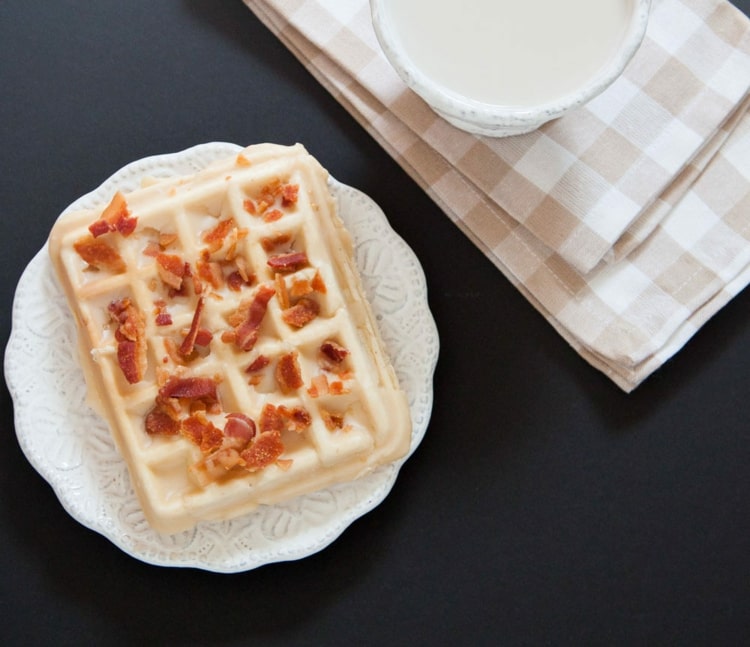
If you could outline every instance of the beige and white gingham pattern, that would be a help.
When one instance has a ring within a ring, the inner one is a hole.
[[[750,83],[750,21],[725,0],[654,0],[646,40],[621,79],[589,105],[527,135],[503,139],[482,138],[459,131],[438,117],[402,83],[379,50],[372,28],[367,0],[245,0],[246,4],[269,26],[308,68],[419,183],[583,357],[629,391],[678,350],[700,325],[750,281],[750,172],[748,98]]]

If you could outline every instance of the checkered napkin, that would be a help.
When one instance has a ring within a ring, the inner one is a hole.
[[[643,44],[621,78],[588,105],[526,135],[502,139],[485,138],[460,131],[436,115],[398,77],[381,52],[373,31],[367,0],[243,0],[247,5],[434,199],[449,216],[586,360],[609,376],[619,386],[629,392],[681,348],[700,326],[750,282],[750,20],[725,0],[653,0],[651,18]]]

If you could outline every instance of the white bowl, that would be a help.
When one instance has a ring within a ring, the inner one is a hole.
[[[387,58],[403,81],[440,115],[457,127],[476,134],[500,137],[526,133],[588,102],[602,92],[618,78],[642,42],[648,21],[651,0],[476,0],[370,0],[373,23],[378,40]]]

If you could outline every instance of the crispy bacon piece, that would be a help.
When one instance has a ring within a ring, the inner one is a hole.
[[[114,273],[121,273],[125,272],[127,268],[126,264],[117,250],[105,241],[91,236],[85,236],[74,243],[74,249],[87,264],[98,269],[103,269],[108,270]]]
[[[223,439],[223,432],[218,428],[209,420],[205,416],[202,412],[196,412],[181,421],[180,433],[197,445],[204,454],[215,450],[221,447]]]
[[[296,352],[290,352],[279,357],[276,368],[275,375],[276,380],[281,390],[285,393],[295,390],[303,386],[303,382]]]
[[[261,354],[254,360],[248,366],[245,370],[246,373],[254,373],[259,371],[266,367],[270,363],[270,359],[266,356]]]
[[[199,331],[201,317],[204,307],[204,297],[199,297],[189,330],[178,350],[180,355],[187,358],[194,352],[196,341]]]
[[[238,270],[229,274],[226,278],[227,285],[229,289],[236,292],[240,291],[245,282]]]
[[[287,232],[271,237],[263,237],[260,241],[264,251],[269,252],[281,246],[289,243],[292,239],[292,234]]]
[[[210,251],[214,252],[221,248],[225,240],[232,230],[236,228],[236,224],[233,218],[230,217],[218,222],[212,229],[204,233],[202,237],[204,242],[207,244]]]
[[[156,266],[158,274],[163,283],[176,291],[181,290],[184,278],[187,273],[187,267],[185,262],[178,255],[162,253],[158,253],[156,257]]]
[[[167,312],[159,312],[155,318],[155,322],[157,326],[167,326],[172,325],[173,321],[171,315]]]
[[[247,448],[239,454],[245,463],[245,468],[251,472],[257,471],[265,467],[274,463],[280,457],[284,450],[284,445],[278,433],[272,432],[262,432],[254,438]]]
[[[143,378],[143,373],[139,356],[139,351],[137,342],[129,340],[120,340],[117,345],[117,357],[118,363],[127,381],[132,384],[139,382]]]
[[[311,380],[311,384],[308,389],[308,393],[311,397],[316,398],[328,394],[329,386],[327,376],[323,373],[314,376]]]
[[[171,416],[168,411],[157,404],[147,415],[145,421],[146,432],[151,435],[177,435],[180,431],[181,426],[179,421]]]
[[[313,278],[311,283],[313,290],[324,295],[327,291],[327,289],[324,281],[318,270],[316,273]]]
[[[287,309],[282,312],[282,319],[289,325],[296,328],[301,328],[318,316],[320,308],[316,300],[304,297],[298,300],[296,304]]]
[[[344,418],[343,414],[331,412],[321,408],[320,411],[321,416],[326,427],[329,431],[333,431],[337,429],[343,429],[344,425]]]
[[[110,316],[117,324],[114,335],[117,347],[116,351],[118,363],[127,381],[131,384],[139,382],[144,376],[147,366],[147,346],[145,336],[145,323],[142,315],[132,303],[128,297],[111,301],[107,308]]]
[[[295,184],[284,184],[281,189],[281,198],[283,207],[288,207],[293,205],[297,203],[298,199],[299,185]]]
[[[220,262],[208,260],[208,254],[204,254],[200,259],[196,261],[196,278],[201,282],[205,282],[209,284],[215,289],[221,288],[224,282],[224,277],[222,268]],[[197,288],[195,292],[200,292]]]
[[[276,196],[281,192],[281,179],[276,178],[264,186],[258,193],[256,197],[256,206],[259,214],[263,214],[269,207],[273,205],[276,200]]]
[[[243,207],[245,211],[252,215],[257,215],[257,208],[254,201],[251,199],[245,199],[243,202]]]
[[[263,406],[259,420],[259,424],[261,432],[273,432],[279,434],[283,431],[285,427],[283,419],[275,405],[268,403]]]
[[[337,380],[330,383],[329,388],[329,393],[332,395],[340,395],[350,393],[350,389],[344,385],[343,381]]]
[[[244,351],[248,351],[252,349],[257,341],[259,334],[260,327],[266,312],[268,303],[275,293],[275,289],[268,285],[261,285],[252,301],[247,309],[244,319],[239,325],[235,327],[235,337],[234,342],[237,347]]]
[[[215,378],[205,377],[188,377],[170,376],[164,385],[159,389],[158,396],[161,400],[172,399],[180,399],[193,400],[202,402],[208,406],[218,403],[217,384]]]
[[[244,414],[237,412],[226,414],[226,422],[224,428],[224,435],[233,438],[237,438],[243,441],[247,442],[253,439],[257,432],[256,424],[251,418]]]
[[[198,346],[204,347],[209,345],[213,338],[213,333],[209,330],[205,328],[200,328],[197,333],[195,339],[195,345]]]
[[[320,349],[321,354],[328,360],[334,363],[338,364],[344,361],[344,360],[349,354],[349,350],[335,341],[331,340],[326,340],[321,344]]]
[[[295,299],[309,294],[314,291],[310,279],[294,279],[288,292],[290,297]]]
[[[279,306],[283,311],[290,307],[289,293],[283,276],[277,273],[274,280],[276,291],[276,295]]]
[[[309,412],[303,407],[297,407],[289,408],[284,405],[279,405],[278,410],[279,414],[285,422],[287,429],[296,433],[300,433],[307,429],[312,424],[312,418]]]
[[[281,210],[277,209],[272,209],[268,211],[263,215],[263,220],[267,223],[274,222],[282,218],[284,214]]]
[[[288,252],[290,253],[281,254],[267,258],[267,265],[276,272],[285,273],[291,273],[309,265],[309,261],[305,252]]]
[[[137,223],[137,217],[131,217],[124,194],[118,191],[114,195],[111,201],[103,211],[99,219],[89,226],[89,230],[95,238],[110,232],[116,231],[124,236],[128,236],[135,230]]]

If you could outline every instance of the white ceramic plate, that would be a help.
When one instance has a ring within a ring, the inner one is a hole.
[[[21,448],[32,465],[50,483],[65,509],[79,522],[105,536],[125,552],[142,561],[158,565],[191,567],[220,572],[242,572],[268,563],[301,558],[320,550],[335,540],[348,525],[383,501],[393,485],[403,461],[380,468],[366,477],[273,506],[263,506],[255,512],[232,521],[199,524],[195,529],[174,535],[159,535],[148,526],[129,480],[127,468],[114,445],[105,422],[86,405],[86,385],[76,357],[76,328],[44,246],[27,267],[17,286],[13,310],[13,327],[5,357],[5,376],[14,401],[16,434]],[[428,307],[424,273],[414,253],[391,228],[379,207],[361,192],[332,180],[331,185],[339,204],[340,214],[354,238],[358,266],[391,359],[410,403],[413,425],[411,455],[424,436],[432,408],[432,378],[440,347],[436,327]],[[127,165],[94,191],[79,199],[67,209],[93,208],[104,203],[115,190],[134,191],[144,178],[190,174],[241,149],[229,143],[208,143],[174,154],[149,157]]]

